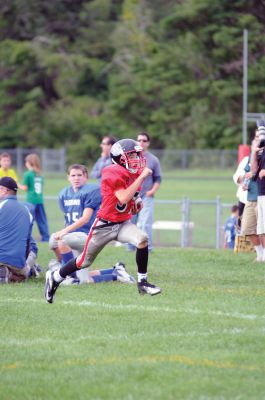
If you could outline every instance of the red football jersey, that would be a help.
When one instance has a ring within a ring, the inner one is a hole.
[[[138,174],[131,174],[128,170],[121,166],[117,164],[113,164],[103,169],[102,172],[101,188],[102,202],[101,206],[97,214],[98,217],[109,221],[116,222],[122,222],[128,220],[132,217],[131,210],[135,200],[131,200],[126,204],[120,204],[115,194],[116,190],[125,189],[133,183],[138,176]]]

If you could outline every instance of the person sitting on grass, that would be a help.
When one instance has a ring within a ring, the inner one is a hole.
[[[37,246],[31,235],[33,218],[27,207],[17,200],[17,193],[18,187],[16,181],[9,177],[4,177],[0,179],[0,283],[19,282],[24,280],[32,276],[38,276],[39,271],[36,267]]]

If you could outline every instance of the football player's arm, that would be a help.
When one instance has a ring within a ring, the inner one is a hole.
[[[142,183],[145,178],[150,175],[152,175],[152,170],[146,167],[145,167],[141,174],[140,175],[128,188],[124,189],[120,189],[116,191],[115,190],[115,195],[121,204],[125,204],[129,202],[133,197],[138,188]]]
[[[81,217],[76,221],[72,224],[67,226],[63,229],[59,231],[54,234],[55,239],[59,240],[65,235],[81,227],[87,223],[88,223],[93,214],[94,210],[93,208],[85,208]]]

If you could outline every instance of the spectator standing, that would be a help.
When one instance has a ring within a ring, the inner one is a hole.
[[[13,178],[16,182],[18,182],[18,178],[16,173],[14,169],[12,168],[11,167],[12,162],[10,154],[6,152],[5,152],[0,155],[0,178],[5,177],[5,176]]]
[[[112,146],[117,140],[115,137],[111,136],[104,136],[100,145],[102,151],[100,157],[96,162],[92,168],[90,175],[91,178],[96,179],[100,182],[102,173],[102,169],[111,164],[112,163],[110,155],[110,151]]]
[[[31,243],[32,216],[26,206],[17,201],[17,193],[18,187],[16,182],[13,178],[7,177],[0,178],[0,283],[7,283],[11,281],[19,281],[27,278],[32,274],[31,266],[27,264],[26,259],[31,248],[34,252],[35,243]]]
[[[25,162],[26,168],[29,170],[24,173],[22,185],[18,186],[23,190],[27,192],[26,198],[28,203],[31,203],[34,207],[34,217],[38,226],[41,237],[41,241],[45,242],[49,242],[49,231],[47,218],[44,206],[43,192],[44,182],[44,178],[41,173],[41,164],[39,156],[37,154],[31,153],[26,157]]]
[[[243,190],[247,190],[247,201],[246,201],[242,217],[241,230],[241,234],[249,237],[252,244],[255,249],[256,253],[256,261],[263,261],[263,249],[261,244],[259,235],[257,235],[257,203],[258,189],[256,180],[253,179],[253,174],[251,171],[251,160],[253,152],[255,148],[259,142],[259,133],[257,129],[255,132],[255,137],[252,142],[251,150],[251,154],[249,158],[249,161],[245,168],[245,177],[242,186]]]
[[[251,164],[251,171],[253,175],[253,179],[257,181],[258,190],[257,205],[257,234],[259,235],[261,244],[263,249],[262,252],[262,260],[265,261],[265,150],[265,121],[262,120],[257,122],[259,137],[258,141],[255,146],[252,153]]]
[[[47,271],[46,275],[45,292],[45,297],[48,303],[52,303],[56,291],[62,281],[70,274],[81,268],[86,268],[90,266],[103,248],[111,241],[117,240],[123,243],[132,243],[137,247],[136,258],[136,262],[138,269],[138,290],[140,294],[144,294],[155,295],[161,292],[160,288],[147,282],[148,250],[148,239],[146,234],[130,222],[132,213],[139,211],[142,206],[141,199],[135,197],[144,179],[153,172],[143,164],[142,148],[133,139],[124,139],[115,143],[111,149],[111,157],[114,164],[103,169],[101,185],[102,203],[88,236],[83,253],[78,257],[71,260],[58,270],[54,271]]]
[[[147,166],[152,172],[152,174],[146,177],[142,184],[140,192],[140,196],[143,202],[143,208],[138,214],[133,217],[132,222],[137,224],[138,227],[145,232],[148,236],[148,248],[149,252],[153,250],[152,230],[152,226],[154,218],[154,196],[156,192],[159,188],[161,183],[162,178],[160,162],[158,158],[148,151],[150,144],[150,135],[146,132],[140,132],[137,136],[137,141],[143,149],[143,156],[145,157]],[[129,244],[128,247],[129,250],[135,250],[135,247]]]
[[[233,250],[235,245],[236,230],[238,215],[238,207],[237,205],[233,205],[231,209],[231,213],[230,217],[226,220],[224,227],[224,247]]]

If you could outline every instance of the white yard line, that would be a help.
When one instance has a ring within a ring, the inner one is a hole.
[[[104,308],[110,310],[120,310],[125,312],[134,310],[137,311],[171,313],[203,314],[207,314],[213,316],[219,316],[239,319],[250,320],[265,319],[265,315],[248,314],[244,314],[239,312],[233,312],[231,313],[217,310],[215,311],[206,311],[194,308],[182,308],[178,307],[174,308],[170,307],[148,306],[133,304],[113,304],[101,302],[96,302],[84,300],[82,301],[73,301],[69,300],[63,301],[59,300],[58,303],[61,305],[72,306],[76,307],[76,306],[93,308]],[[36,303],[45,304],[45,302],[45,300],[37,299],[8,298],[4,299],[0,299],[0,303]],[[52,307],[51,305],[46,304],[47,306]]]
[[[148,334],[147,332],[143,332],[136,334],[112,335],[106,334],[101,336],[97,335],[87,335],[75,336],[74,339],[64,339],[56,338],[56,344],[56,345],[71,344],[78,342],[86,341],[90,340],[97,341],[112,341],[118,342],[124,341],[142,338],[140,339],[148,340],[158,338],[170,339],[171,338],[194,337],[206,337],[218,335],[241,335],[244,333],[248,333],[247,329],[235,328],[230,329],[218,330],[212,330],[201,332],[197,331],[187,332],[172,332],[164,333]],[[9,337],[2,340],[0,338],[0,345],[5,346],[11,346],[26,347],[34,345],[49,344],[54,343],[55,339],[50,337],[45,338],[27,339],[15,338]],[[264,333],[264,329],[256,329],[255,333]],[[253,334],[253,329],[248,331]]]

